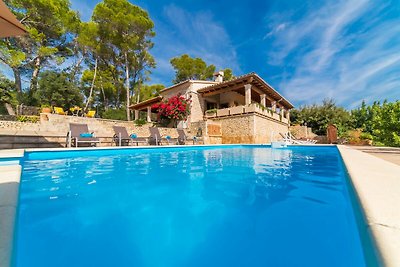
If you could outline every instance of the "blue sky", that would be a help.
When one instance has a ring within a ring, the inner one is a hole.
[[[157,61],[157,67],[153,72],[150,83],[162,83],[168,87],[175,75],[169,61],[173,57],[186,53],[192,56],[203,58],[208,64],[214,64],[219,68],[232,67],[236,76],[254,71],[260,75],[293,103],[297,105],[317,103],[326,98],[332,98],[339,104],[349,108],[357,107],[363,99],[370,103],[376,100],[400,100],[400,1],[334,0],[330,1],[278,0],[260,1],[218,0],[188,1],[143,0],[135,1],[131,2],[147,10],[155,23],[155,46],[151,52]],[[71,0],[73,8],[79,11],[83,20],[89,20],[94,6],[100,1],[92,0]]]

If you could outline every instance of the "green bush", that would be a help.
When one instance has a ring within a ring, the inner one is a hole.
[[[126,113],[126,109],[124,108],[120,108],[118,109],[109,109],[103,112],[102,114],[102,118],[106,119],[117,120],[125,120],[126,122],[127,118]]]
[[[390,103],[385,100],[382,104],[379,102],[375,102],[368,107],[364,102],[360,108],[352,111],[352,119],[354,124],[362,129],[365,136],[372,140],[374,145],[385,146],[393,146],[400,147],[400,101]]]
[[[217,109],[215,107],[214,109],[210,109],[205,112],[208,114],[212,114],[217,113]]]
[[[308,125],[306,126],[311,127],[313,132],[319,135],[326,135],[326,129],[329,124],[334,124],[338,129],[338,136],[341,137],[346,133],[349,128],[351,128],[351,120],[349,112],[343,108],[336,105],[333,100],[329,99],[325,99],[321,105],[310,105],[301,107],[298,109],[294,109],[290,114],[290,119],[293,124]]]
[[[142,119],[138,119],[134,121],[134,124],[137,126],[142,126],[146,124],[147,123],[146,119],[140,118]]]
[[[39,116],[31,116],[21,115],[17,117],[17,121],[22,122],[26,122],[37,123],[39,120],[40,119]]]

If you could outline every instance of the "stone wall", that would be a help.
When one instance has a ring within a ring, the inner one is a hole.
[[[94,132],[96,136],[100,138],[101,146],[108,146],[113,145],[112,140],[114,133],[113,126],[122,126],[127,128],[128,133],[136,133],[140,137],[150,137],[149,127],[154,124],[148,124],[141,126],[137,126],[132,122],[91,118],[89,118],[42,113],[40,116],[40,122],[36,123],[13,121],[0,121],[0,148],[24,148],[47,147],[56,147],[65,146],[66,140],[66,136],[69,130],[69,123],[78,123],[87,124],[90,132]],[[161,135],[165,136],[169,135],[173,138],[177,138],[178,134],[175,128],[159,128]],[[187,136],[192,136],[189,132]]]
[[[247,143],[255,143],[254,136],[254,120],[253,115],[240,115],[238,116],[234,116],[224,117],[217,121],[221,122],[222,134],[222,144]]]
[[[313,139],[318,136],[314,133],[313,133],[311,128],[306,126],[297,125],[293,125],[290,127],[290,131],[296,138],[301,139]]]
[[[199,94],[197,92],[198,90],[211,85],[214,83],[212,82],[192,82],[190,88],[190,92],[194,92],[196,93],[191,93],[192,102],[191,107],[191,113],[189,117],[190,121],[190,122],[194,122],[203,121],[204,113],[206,109],[205,104],[204,98]]]
[[[254,126],[255,124],[254,133],[255,137],[254,138],[254,143],[269,143],[273,141],[283,140],[282,139],[282,135],[281,137],[280,133],[284,134],[289,131],[288,130],[288,124],[278,121],[272,119],[268,117],[261,116],[257,114],[255,114],[254,119]]]
[[[288,130],[288,125],[265,116],[255,113],[249,113],[251,114],[246,114],[216,118],[211,119],[213,122],[217,122],[221,124],[222,135],[221,142],[223,144],[250,143],[251,144],[264,144],[281,139],[279,133],[286,133]]]
[[[141,126],[136,126],[133,122],[69,116],[42,113],[40,116],[40,122],[35,123],[12,121],[0,121],[0,148],[56,147],[65,146],[66,139],[66,135],[69,130],[69,123],[80,123],[88,125],[89,131],[94,132],[96,136],[100,138],[102,146],[108,146],[112,145],[112,138],[114,134],[113,125],[126,127],[129,133],[135,133],[140,137],[150,137],[149,128],[153,124],[148,124]],[[205,144],[222,144],[245,143],[269,143],[272,141],[281,139],[278,133],[284,133],[288,131],[288,124],[258,113],[247,113],[242,114],[214,118],[204,121],[192,122],[186,130],[187,136],[191,137],[196,136],[200,133]],[[162,135],[168,135],[174,138],[179,137],[175,128],[159,128]]]

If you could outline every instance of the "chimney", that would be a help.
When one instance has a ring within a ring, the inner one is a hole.
[[[219,83],[223,82],[224,72],[222,71],[218,71],[220,72],[217,72],[213,74],[214,78],[215,83],[216,82],[220,82]]]

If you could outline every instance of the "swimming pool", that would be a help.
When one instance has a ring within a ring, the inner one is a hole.
[[[21,267],[72,266],[366,266],[365,258],[356,216],[359,207],[352,205],[352,195],[337,147],[293,147],[285,149],[274,149],[264,146],[230,146],[226,147],[195,147],[47,152],[32,152],[25,155],[20,190],[14,257],[15,266]]]

